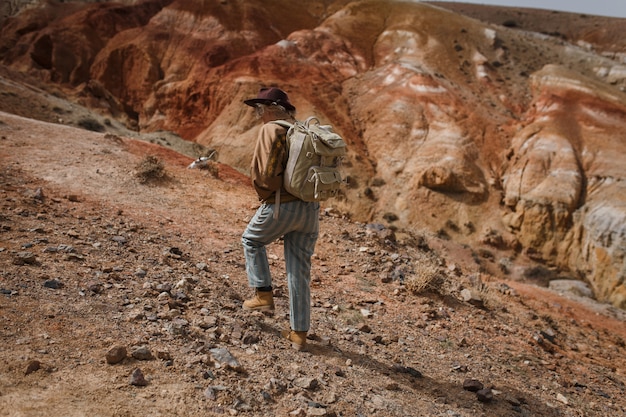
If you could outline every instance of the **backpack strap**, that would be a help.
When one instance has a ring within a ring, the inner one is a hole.
[[[288,122],[284,120],[275,120],[270,123],[272,123],[277,124],[288,129],[292,127],[293,125],[293,124]]]
[[[274,219],[278,219],[279,215],[280,203],[280,199],[281,189],[278,189],[275,193],[275,203],[273,217]],[[292,128],[293,126],[294,125],[284,120],[276,120],[271,122],[274,123],[287,129],[288,130]]]

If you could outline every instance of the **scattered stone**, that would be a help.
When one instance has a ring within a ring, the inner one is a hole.
[[[238,372],[243,372],[243,369],[239,362],[232,355],[227,349],[223,348],[212,348],[210,352],[216,364],[216,367],[223,367],[227,368],[232,369]]]
[[[270,403],[270,402],[274,402],[273,398],[272,398],[271,394],[264,390],[263,391],[262,389],[261,394],[263,401]]]
[[[72,253],[76,251],[74,247],[71,245],[61,244],[57,246],[58,251],[68,253]]]
[[[209,387],[204,391],[204,395],[208,400],[212,400],[213,401],[217,399],[217,396],[216,391],[213,387]]]
[[[173,318],[171,321],[165,324],[165,330],[169,333],[173,335],[183,336],[187,334],[188,330],[189,323],[185,320],[181,318]]]
[[[37,260],[35,254],[31,252],[27,251],[21,251],[16,253],[13,259],[13,264],[16,265],[35,265],[37,264]]]
[[[363,333],[371,333],[372,331],[372,329],[366,324],[365,324],[360,327],[359,326],[359,331]]]
[[[95,281],[88,281],[86,285],[87,290],[88,290],[95,294],[99,294],[103,291],[103,287],[102,283]]]
[[[482,307],[484,306],[484,302],[481,296],[477,291],[465,288],[460,293],[462,300],[468,303],[477,307]]]
[[[37,360],[33,360],[28,363],[25,373],[25,375],[28,375],[34,372],[35,372],[41,368],[41,363]]]
[[[421,372],[411,367],[404,366],[399,364],[394,364],[392,368],[393,368],[394,371],[401,373],[406,373],[415,378],[422,378],[423,376]]]
[[[454,365],[453,363],[452,370],[459,372],[465,373],[469,371],[469,369],[467,365],[464,365],[456,363]],[[463,346],[461,345],[463,344],[459,343],[460,346]]]
[[[154,359],[154,357],[150,350],[145,346],[138,346],[140,347],[136,347],[132,352],[131,355],[134,359],[141,360],[150,360]]]
[[[314,390],[319,386],[319,382],[317,379],[308,377],[301,377],[294,379],[293,384],[293,385],[307,390]]]
[[[463,383],[463,389],[472,392],[477,392],[483,389],[484,385],[479,381],[475,379],[471,379],[467,378]]]
[[[276,378],[271,378],[269,383],[264,386],[265,390],[270,390],[275,393],[277,394],[281,394],[285,392],[287,390],[287,386],[282,382]]]
[[[132,373],[130,379],[130,384],[136,386],[147,386],[148,382],[145,378],[143,373],[140,368],[136,368]]]
[[[46,280],[43,285],[44,285],[45,288],[55,289],[59,289],[63,287],[64,285],[63,283],[58,280],[54,279],[50,280]]]
[[[477,391],[476,393],[478,401],[485,403],[488,402],[492,401],[493,397],[493,391],[489,388],[485,388]]]
[[[549,328],[546,329],[541,331],[540,330],[540,335],[551,343],[556,343],[556,334],[553,329]]]
[[[40,202],[43,202],[45,197],[44,194],[43,189],[40,187],[36,189],[33,196],[34,199]]]
[[[557,401],[558,401],[566,405],[570,404],[569,403],[568,399],[563,395],[559,393],[558,395],[557,393]]]
[[[127,243],[127,239],[125,237],[121,236],[117,235],[119,236],[114,236],[110,239],[113,241],[119,244],[120,245],[125,245],[123,244]]]
[[[543,336],[542,332],[538,332],[540,333],[537,333],[532,336],[535,343],[546,351],[546,352],[553,353],[556,351],[556,346],[552,343],[551,343]]]
[[[307,416],[307,412],[303,409],[301,408],[297,408],[297,409],[290,412],[289,415],[290,416],[301,417],[305,417]]]
[[[509,395],[507,396],[506,397],[506,401],[510,404],[515,407],[519,407],[522,403],[518,398]]]
[[[127,351],[125,347],[121,346],[116,346],[112,348],[106,353],[106,360],[108,364],[115,364],[119,363],[127,357]]]
[[[306,416],[324,416],[328,415],[326,409],[321,407],[309,407],[306,411]]]

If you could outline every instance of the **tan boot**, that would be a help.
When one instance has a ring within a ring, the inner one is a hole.
[[[243,310],[254,311],[269,311],[274,310],[273,294],[272,291],[262,291],[256,290],[255,295],[253,298],[244,301],[243,306]]]
[[[306,345],[307,332],[303,331],[294,331],[288,329],[281,332],[282,337],[290,341],[292,347],[296,350],[301,351],[305,349]]]

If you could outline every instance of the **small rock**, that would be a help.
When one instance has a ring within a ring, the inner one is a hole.
[[[268,402],[272,402],[274,401],[271,395],[271,394],[264,390],[262,390],[261,393],[261,395],[263,399],[263,401]]]
[[[299,409],[294,410],[289,413],[289,416],[302,417],[306,417],[307,414],[305,410],[301,408],[297,408]]]
[[[221,348],[212,348],[210,352],[218,367],[223,367],[230,368],[238,372],[242,372],[243,369],[238,361],[232,355],[227,349]]]
[[[39,187],[35,191],[33,197],[36,200],[42,202],[44,201],[44,194],[43,189]]]
[[[461,291],[461,296],[463,300],[463,301],[467,302],[472,305],[479,307],[481,307],[485,304],[481,296],[478,292],[466,288]]]
[[[303,377],[299,377],[301,378],[296,378],[293,382],[294,386],[295,386],[308,390],[312,390],[316,389],[319,385],[319,383],[316,378]]]
[[[563,395],[559,393],[558,395],[557,393],[557,401],[558,401],[566,405],[570,404],[569,403],[568,399]]]
[[[89,281],[86,285],[87,290],[88,290],[95,294],[100,294],[102,291],[103,287],[101,283],[96,281]]]
[[[306,416],[326,416],[328,411],[324,408],[318,407],[309,407],[306,412]]]
[[[364,333],[371,333],[372,331],[372,330],[366,323],[359,328],[359,332],[360,331]]]
[[[201,271],[208,272],[209,270],[208,265],[206,263],[202,262],[196,264],[196,268]]]
[[[185,320],[181,318],[175,318],[170,322],[165,324],[165,330],[169,333],[173,335],[187,335],[189,323]]]
[[[127,243],[127,239],[125,237],[121,236],[118,235],[111,238],[111,240],[112,240],[120,245]]]
[[[209,400],[216,400],[217,398],[216,390],[214,388],[210,387],[208,387],[204,392],[204,396]]]
[[[484,388],[483,384],[479,381],[475,379],[466,379],[463,383],[463,389],[472,392],[477,392],[483,389]]]
[[[518,398],[508,395],[506,398],[506,401],[510,404],[515,407],[519,407],[522,403]]]
[[[407,367],[399,364],[395,364],[394,363],[393,368],[396,372],[403,373],[407,373],[413,377],[416,378],[421,378],[423,377],[422,373],[415,369],[411,367]]]
[[[41,363],[37,360],[33,360],[28,363],[25,373],[25,375],[29,375],[31,373],[35,372],[41,368]]]
[[[108,364],[116,364],[120,362],[125,359],[127,355],[127,351],[125,347],[121,346],[116,346],[112,348],[106,353],[106,360]]]
[[[46,280],[43,285],[44,285],[44,287],[52,289],[59,289],[63,287],[64,286],[63,283],[58,280],[54,279],[50,280]]]
[[[154,357],[151,352],[148,348],[144,346],[141,346],[134,349],[131,354],[132,357],[138,360],[150,360],[154,359]]]
[[[493,398],[493,393],[491,389],[489,388],[485,388],[477,391],[476,393],[478,401],[485,403],[486,402],[490,402]]]
[[[37,262],[35,254],[31,252],[27,251],[21,251],[16,253],[12,263],[15,265],[35,265]]]
[[[136,386],[147,386],[148,382],[145,378],[141,369],[137,368],[132,372],[130,379],[130,384]]]

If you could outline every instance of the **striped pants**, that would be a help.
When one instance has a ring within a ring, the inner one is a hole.
[[[290,321],[291,329],[295,331],[308,331],[310,327],[310,281],[311,259],[319,233],[319,203],[296,200],[280,204],[278,220],[274,218],[274,204],[264,204],[259,207],[243,234],[242,239],[246,263],[246,271],[250,287],[257,288],[271,286],[272,282],[265,246],[284,236],[284,255],[286,267],[290,307]]]

